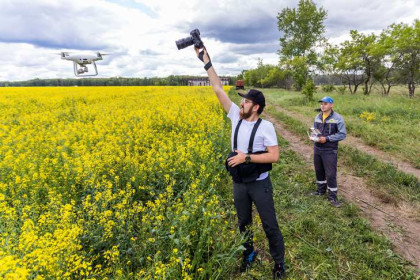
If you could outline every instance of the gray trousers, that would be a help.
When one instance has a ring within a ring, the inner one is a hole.
[[[316,180],[319,193],[324,193],[328,190],[328,198],[331,200],[337,200],[337,190],[338,192],[336,176],[337,172],[337,150],[322,150],[314,147],[314,164],[316,176]]]
[[[284,243],[282,235],[278,225],[275,213],[273,197],[273,190],[270,177],[267,177],[266,179],[249,183],[233,183],[233,188],[234,202],[237,213],[240,232],[246,234],[247,240],[243,245],[246,249],[243,254],[246,256],[253,251],[253,235],[249,227],[252,223],[252,201],[256,206],[257,210],[261,219],[264,231],[269,242],[270,253],[276,263],[280,263],[284,262]]]

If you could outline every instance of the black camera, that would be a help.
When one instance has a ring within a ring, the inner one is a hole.
[[[193,45],[198,48],[200,49],[203,48],[204,45],[200,37],[200,33],[198,29],[195,29],[190,32],[190,37],[183,38],[179,40],[176,41],[176,43],[178,50],[188,47],[188,46]]]

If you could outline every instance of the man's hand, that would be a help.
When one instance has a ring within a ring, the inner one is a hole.
[[[320,136],[318,140],[318,143],[322,143],[320,144],[325,143],[326,143],[326,139],[327,141],[326,137],[322,136]]]
[[[234,167],[245,162],[246,155],[240,151],[239,150],[235,150],[236,153],[237,151],[237,155],[232,157],[228,159],[228,165],[232,167]]]
[[[194,47],[195,50],[198,58],[203,62],[205,63],[203,64],[208,64],[206,63],[210,62],[210,58],[207,52],[205,46],[201,51],[196,47]]]

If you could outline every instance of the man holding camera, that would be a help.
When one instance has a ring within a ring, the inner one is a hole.
[[[328,199],[334,207],[340,207],[340,204],[337,198],[337,191],[338,191],[336,178],[337,168],[337,158],[338,142],[346,138],[346,128],[344,120],[342,116],[332,110],[334,104],[334,100],[330,96],[326,96],[320,100],[319,99],[320,105],[321,113],[316,116],[314,122],[314,127],[322,134],[317,137],[319,139],[314,144],[314,164],[316,176],[317,190],[310,194],[318,196],[323,196],[328,189]]]
[[[261,219],[265,233],[269,241],[270,253],[275,262],[273,270],[273,279],[279,279],[285,277],[284,255],[284,246],[283,237],[277,223],[274,206],[272,184],[267,170],[271,170],[271,164],[277,162],[279,158],[279,151],[277,139],[273,124],[259,118],[265,106],[265,98],[262,92],[252,89],[245,94],[239,93],[243,98],[239,107],[231,101],[223,89],[222,84],[213,67],[209,56],[204,45],[201,51],[195,45],[195,50],[198,57],[204,64],[211,84],[216,95],[232,123],[232,144],[233,150],[226,163],[228,168],[234,170],[250,170],[254,166],[258,170],[256,176],[251,178],[245,174],[239,172],[239,178],[234,178],[233,186],[234,202],[237,213],[240,232],[247,236],[247,241],[243,244],[245,248],[240,272],[246,271],[255,260],[258,252],[253,245],[253,235],[249,228],[252,223],[252,203],[255,204]],[[269,168],[259,168],[260,166],[267,167],[269,164]]]

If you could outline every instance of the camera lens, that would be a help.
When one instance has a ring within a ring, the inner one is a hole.
[[[185,48],[194,44],[194,41],[192,37],[186,37],[188,38],[184,38],[176,41],[176,43],[178,50]]]

